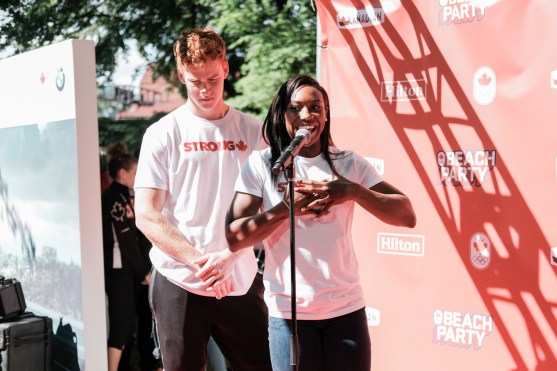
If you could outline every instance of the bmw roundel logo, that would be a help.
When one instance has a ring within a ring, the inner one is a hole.
[[[62,91],[64,87],[65,83],[65,76],[64,72],[62,68],[59,68],[57,71],[55,80],[56,82],[56,86],[59,91]]]

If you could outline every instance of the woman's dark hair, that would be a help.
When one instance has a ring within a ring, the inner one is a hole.
[[[121,142],[116,142],[108,147],[107,151],[108,163],[108,170],[109,174],[112,179],[116,179],[121,168],[128,171],[137,163],[137,159],[129,154],[128,155],[128,150],[127,145]]]
[[[269,165],[270,169],[282,152],[290,143],[293,139],[287,131],[285,119],[285,115],[292,96],[298,89],[304,86],[309,86],[313,87],[321,92],[323,96],[326,112],[326,118],[324,130],[321,132],[320,140],[322,151],[322,155],[335,175],[339,175],[333,163],[332,155],[328,147],[334,146],[331,136],[330,129],[330,107],[328,95],[325,89],[321,86],[317,80],[307,75],[298,75],[291,78],[280,87],[272,102],[266,117],[264,121],[262,130],[265,141],[270,145],[271,151],[271,159]],[[277,175],[273,173],[272,177],[276,183]],[[339,157],[333,154],[335,158]]]

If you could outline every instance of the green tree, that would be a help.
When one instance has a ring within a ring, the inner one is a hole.
[[[128,147],[129,153],[133,154],[140,149],[142,138],[148,126],[160,119],[161,115],[158,114],[147,120],[121,120],[115,121],[109,118],[105,118],[99,117],[98,121],[99,129],[99,145],[102,147],[107,147],[112,143],[120,141],[125,143]]]
[[[11,48],[18,53],[70,38],[82,38],[95,40],[96,46],[97,75],[110,77],[116,65],[116,56],[118,52],[129,52],[125,40],[136,39],[143,55],[148,55],[147,48],[152,47],[152,53],[147,59],[158,64],[160,71],[168,71],[172,54],[172,44],[182,28],[205,25],[214,15],[209,8],[203,5],[204,1],[184,0],[162,0],[154,1],[132,0],[4,0],[0,15],[0,49]]]
[[[240,75],[234,86],[237,94],[230,99],[230,103],[239,109],[260,115],[266,112],[280,84],[293,75],[300,73],[315,75],[316,61],[316,16],[310,1],[234,0],[221,0],[216,7],[220,17],[214,21],[216,26],[222,30],[228,40],[232,40],[230,47],[236,56],[241,56]]]
[[[316,16],[310,0],[163,0],[154,1],[133,0],[3,0],[0,12],[0,51],[10,50],[15,54],[70,38],[91,39],[96,43],[97,75],[100,81],[109,81],[116,65],[116,56],[118,52],[128,53],[127,40],[135,39],[142,55],[151,63],[155,64],[154,78],[160,75],[177,84],[173,72],[175,68],[172,46],[181,31],[186,28],[211,26],[220,31],[227,40],[231,72],[225,88],[228,101],[237,108],[250,112],[260,117],[264,115],[280,83],[293,74],[300,73],[315,74]]]

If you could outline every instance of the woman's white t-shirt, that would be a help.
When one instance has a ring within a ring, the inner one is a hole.
[[[303,320],[315,320],[332,318],[352,312],[365,306],[362,289],[359,282],[358,264],[353,247],[351,234],[354,206],[354,202],[350,201],[330,208],[330,213],[316,221],[312,215],[297,216],[295,233],[296,263],[297,318]],[[291,319],[290,238],[290,228],[288,218],[265,239],[265,269],[264,273],[265,297],[270,316]],[[261,197],[263,201],[262,209],[266,211],[281,201],[288,186],[284,173],[280,173],[276,184],[272,181],[269,165],[271,153],[269,148],[252,153],[243,167],[235,186],[236,191]],[[335,166],[341,176],[369,188],[380,182],[381,178],[371,164],[362,157],[352,152],[347,152],[344,156],[334,160]],[[314,158],[306,158],[299,156],[294,159],[295,178],[320,181],[327,180],[331,181],[335,178],[325,159],[321,155]],[[339,152],[335,147],[332,151]]]

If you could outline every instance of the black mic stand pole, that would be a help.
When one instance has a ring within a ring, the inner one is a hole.
[[[285,174],[288,182],[289,198],[290,242],[291,295],[291,310],[292,314],[291,323],[290,352],[290,363],[292,366],[292,370],[297,371],[299,364],[299,347],[297,326],[296,303],[296,273],[295,269],[296,265],[295,260],[296,253],[295,246],[295,236],[294,189],[294,179],[295,175],[294,164],[294,160],[285,168]]]

